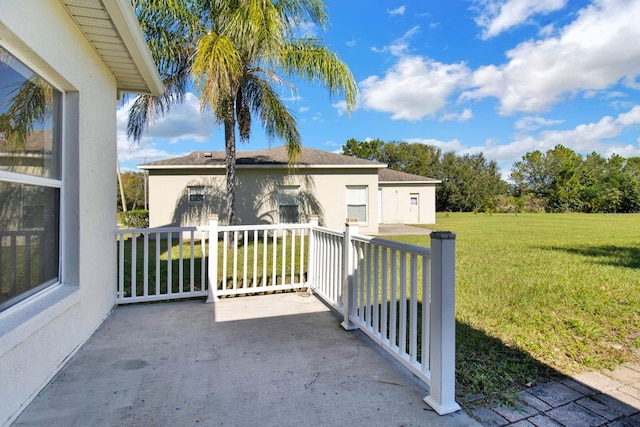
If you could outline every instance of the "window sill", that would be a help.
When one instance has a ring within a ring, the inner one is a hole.
[[[79,286],[58,284],[52,286],[16,305],[0,313],[0,357],[1,357],[44,327],[53,320],[79,303]]]

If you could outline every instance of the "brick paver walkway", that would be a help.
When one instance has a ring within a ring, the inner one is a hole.
[[[640,427],[640,364],[628,364],[619,367],[614,371],[605,373],[593,372],[578,375],[574,377],[541,384],[521,392],[522,404],[517,408],[502,406],[473,408],[469,413],[487,427],[554,427],[558,426],[571,427]]]

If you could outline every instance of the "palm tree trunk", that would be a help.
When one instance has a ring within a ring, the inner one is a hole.
[[[235,118],[234,105],[233,100],[228,101],[226,116],[224,122],[225,145],[226,159],[226,184],[227,189],[226,200],[226,212],[229,225],[233,225],[235,221],[235,209],[236,157],[235,126],[236,121]]]

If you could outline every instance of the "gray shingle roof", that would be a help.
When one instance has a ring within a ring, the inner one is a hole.
[[[398,171],[385,168],[380,170],[378,174],[379,182],[423,182],[440,183],[441,181],[431,178],[421,176]]]
[[[295,165],[300,166],[362,167],[383,168],[387,165],[376,162],[310,148],[304,147],[301,150],[301,155]],[[185,156],[147,163],[139,166],[143,169],[155,169],[187,167],[224,167],[225,161],[225,151],[196,151]],[[247,165],[266,166],[288,166],[288,156],[286,147],[282,146],[274,148],[256,151],[237,151],[237,166]]]

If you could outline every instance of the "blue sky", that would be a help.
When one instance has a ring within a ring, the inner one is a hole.
[[[283,97],[297,118],[304,146],[336,152],[350,138],[364,140],[369,138],[431,144],[459,154],[483,152],[486,158],[497,161],[504,176],[508,176],[512,164],[529,151],[545,151],[561,144],[583,154],[597,152],[605,156],[615,153],[625,157],[640,156],[640,27],[640,0],[569,1],[565,0],[415,0],[407,1],[325,0],[331,24],[324,34],[314,27],[301,29],[320,38],[349,65],[358,84],[360,102],[350,116],[345,115],[343,99],[331,99],[323,88],[293,81],[298,91],[284,90]],[[200,116],[197,95],[189,94],[184,104],[154,123],[138,144],[126,138],[126,104],[118,108],[118,152],[122,170],[133,170],[139,163],[179,156],[195,150],[224,150],[223,132],[210,118]],[[255,123],[249,144],[238,143],[238,150],[256,150],[282,145],[282,141],[268,139]]]

